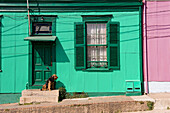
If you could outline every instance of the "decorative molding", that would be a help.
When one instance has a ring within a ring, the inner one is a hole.
[[[113,17],[113,15],[80,15],[83,17]]]

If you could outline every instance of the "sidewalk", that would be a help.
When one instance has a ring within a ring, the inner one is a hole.
[[[168,112],[167,107],[169,110],[170,106],[170,93],[159,93],[157,94],[153,94],[138,96],[118,96],[98,97],[93,97],[77,99],[66,99],[61,102],[57,103],[35,103],[31,105],[18,105],[18,103],[8,104],[1,104],[0,107],[0,112],[39,112],[37,113],[44,112],[50,112],[48,113],[55,112],[62,113],[66,112],[73,113],[93,113],[99,113],[104,112],[108,113],[113,112],[125,112],[136,111],[147,110],[148,108],[147,103],[148,101],[155,102],[155,107],[153,111],[148,111],[138,112],[141,113],[145,112],[148,113],[162,113],[163,109],[165,112],[164,111],[163,113],[170,113],[170,109]]]
[[[170,93],[155,93],[151,94],[148,94],[149,97],[155,100],[154,109],[154,110],[149,111],[145,111],[131,112],[130,113],[170,113]],[[128,113],[130,112],[122,112],[124,113]]]
[[[170,113],[170,110],[152,110],[150,111],[144,111],[132,112],[121,112],[124,113]]]

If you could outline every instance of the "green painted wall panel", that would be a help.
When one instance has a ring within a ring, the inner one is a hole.
[[[15,93],[19,92],[20,93],[24,88],[25,90],[25,85],[27,81],[28,75],[28,63],[26,63],[28,58],[28,51],[26,47],[28,47],[28,42],[24,42],[22,38],[27,36],[27,21],[23,16],[25,17],[25,14],[5,13],[2,20],[2,43],[1,41],[2,46],[1,51],[2,49],[2,63],[1,82],[1,89],[0,93]]]
[[[79,82],[74,82],[72,84],[72,82],[69,84],[73,86],[71,87],[75,87],[74,91],[75,90],[74,92],[77,92],[75,91],[80,92],[85,91],[85,87],[84,89],[85,84],[84,86],[85,82],[84,75],[79,76],[79,74],[75,74],[74,79],[73,81],[77,81]],[[75,85],[72,85],[73,84]]]
[[[27,41],[23,41],[23,37],[28,35],[28,23],[27,19],[23,18],[21,18],[17,21],[16,22],[16,32],[17,36],[16,34],[15,50],[15,65],[16,81],[16,87],[15,92],[19,93],[20,91],[25,89],[26,88],[26,84],[28,80],[28,43]],[[23,17],[23,14],[16,14],[20,17]]]
[[[56,37],[57,35],[56,44],[56,73],[59,77],[57,81],[57,87],[64,86],[68,92],[83,92],[81,91],[88,92],[126,92],[126,80],[140,80],[140,65],[139,42],[140,44],[139,37],[139,14],[138,10],[133,12],[86,12],[80,13],[82,12],[58,13],[39,13],[46,15],[46,14],[51,15],[58,15],[58,18],[56,20]],[[74,67],[74,22],[82,22],[82,18],[81,15],[106,15],[108,14],[113,14],[113,18],[112,21],[116,21],[120,22],[120,70],[115,70],[111,72],[105,72],[107,71],[100,72],[80,71],[76,71]],[[4,15],[3,21],[2,22],[4,27],[2,29],[2,71],[4,71],[0,73],[1,82],[0,93],[4,93],[19,92],[26,88],[26,84],[28,81],[28,58],[29,60],[28,53],[28,48],[29,46],[27,41],[24,41],[24,38],[28,36],[28,22],[26,17],[28,13],[0,13]],[[11,76],[11,78],[7,81],[4,77]],[[14,17],[18,19],[9,18],[9,15]],[[9,84],[5,86],[5,83],[8,82]],[[15,83],[15,87],[13,86]],[[5,87],[1,87],[4,85]]]
[[[139,71],[140,73],[140,68],[138,64],[139,60],[138,55],[139,54],[135,54],[131,53],[133,54],[126,54],[125,58],[126,56],[126,64],[130,64],[128,65],[126,65],[126,74],[129,76],[126,76],[126,79],[129,80],[139,80],[140,78],[139,73],[140,75]],[[134,62],[134,61],[138,61],[138,62]]]
[[[12,17],[13,15],[13,19],[10,19],[10,17],[3,17],[2,22],[2,33],[1,38],[2,48],[1,52],[2,56],[2,67],[3,73],[1,75],[1,90],[2,94],[4,92],[14,93],[15,91],[15,81],[16,77],[14,68],[15,68],[15,57],[14,59],[15,53],[14,47],[15,45],[15,36],[11,35],[16,33],[16,27],[15,29],[16,23],[15,18],[15,14],[11,14]],[[8,78],[10,79],[7,79]]]
[[[84,85],[85,89],[84,91],[87,92],[98,92],[98,77],[96,72],[93,72],[88,74],[88,72],[86,72],[85,76],[84,74],[85,78],[84,76],[85,87]]]
[[[98,90],[97,88],[98,92],[114,92],[112,86],[113,80],[111,79],[114,79],[110,77],[113,76],[109,73],[102,74],[104,73],[102,72],[98,72],[97,75],[97,82]],[[103,82],[106,80],[107,80],[107,82]]]
[[[24,45],[27,45],[27,46],[23,47],[16,48],[16,54],[17,52],[16,57],[16,70],[15,68],[16,72],[16,79],[17,77],[16,82],[16,92],[19,93],[20,91],[25,89],[26,88],[26,84],[28,80],[28,62],[27,58],[28,59],[28,42]],[[27,51],[23,52],[22,53],[22,48],[26,50],[27,50]],[[19,44],[16,45],[19,46]]]

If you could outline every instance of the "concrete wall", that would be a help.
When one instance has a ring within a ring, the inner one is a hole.
[[[170,82],[157,82],[152,81],[148,82],[148,89],[149,93],[157,93],[170,92]],[[145,83],[144,82],[144,84],[145,84]]]

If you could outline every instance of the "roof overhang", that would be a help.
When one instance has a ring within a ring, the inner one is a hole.
[[[41,2],[45,3],[43,2],[47,3],[51,3],[49,2],[54,3],[59,2],[62,3],[60,2],[70,3],[74,3],[72,2],[76,3],[75,2],[79,3],[83,2],[83,3],[87,2],[85,3],[95,3],[99,2],[103,3],[110,2],[142,2],[142,0],[29,0],[29,2]],[[0,2],[2,3],[6,3],[11,2],[16,3],[21,2],[26,3],[26,0],[1,0]]]
[[[45,12],[66,12],[71,11],[69,12],[82,11],[86,11],[84,12],[91,11],[89,12],[94,11],[115,11],[118,9],[126,11],[135,9],[143,5],[142,0],[29,0],[29,7],[31,11],[36,12],[40,12],[38,11]],[[0,8],[1,6],[0,12],[18,12],[16,11],[23,12],[28,12],[26,0],[0,0]]]
[[[55,41],[57,37],[55,36],[32,36],[24,38],[25,41]]]

